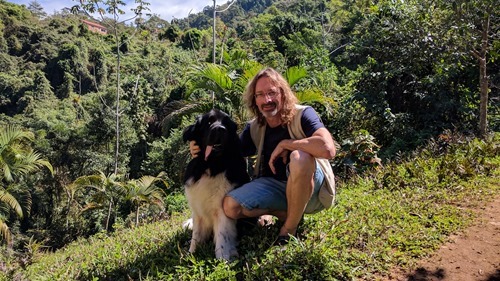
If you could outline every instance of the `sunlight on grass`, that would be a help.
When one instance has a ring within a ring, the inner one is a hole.
[[[469,154],[474,150],[467,146],[453,151],[453,156],[422,156],[417,159],[391,164],[364,176],[339,185],[336,206],[313,215],[307,215],[299,229],[301,236],[299,240],[294,240],[286,247],[270,247],[280,227],[252,228],[241,239],[239,247],[240,258],[232,263],[216,260],[213,253],[213,243],[204,244],[193,256],[187,252],[191,232],[181,229],[182,222],[187,218],[188,214],[175,214],[166,221],[149,224],[133,229],[122,229],[110,235],[102,233],[87,239],[81,239],[54,253],[38,253],[30,263],[15,271],[13,276],[3,277],[33,280],[147,280],[349,280],[355,278],[365,278],[386,273],[393,266],[409,266],[438,248],[451,235],[471,224],[475,216],[471,209],[499,195],[500,158],[496,147],[488,154],[483,153],[488,147],[477,149],[474,155]],[[8,266],[8,258],[3,257],[2,266]],[[457,167],[464,168],[457,172]]]

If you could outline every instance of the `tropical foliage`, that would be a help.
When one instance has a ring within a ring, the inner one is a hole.
[[[29,247],[56,250],[82,238],[110,234],[123,228],[167,219],[186,208],[182,193],[182,172],[189,158],[187,146],[182,140],[183,129],[199,114],[215,106],[229,113],[242,129],[249,117],[240,96],[250,78],[263,67],[270,66],[279,70],[288,80],[301,103],[313,106],[338,143],[338,156],[332,163],[340,181],[384,167],[388,163],[402,159],[431,140],[442,140],[455,135],[479,136],[484,139],[499,131],[499,21],[496,1],[486,0],[462,1],[388,1],[238,0],[228,10],[217,14],[215,57],[212,42],[213,7],[207,6],[202,12],[169,21],[147,12],[155,10],[147,2],[139,1],[132,20],[120,18],[129,7],[121,1],[91,0],[48,15],[35,0],[27,7],[0,0],[0,183],[0,229],[3,239],[19,254]],[[108,28],[108,34],[93,33],[83,20],[97,22]],[[379,180],[382,187],[390,182]]]
[[[24,181],[23,177],[39,170],[44,167],[48,168],[51,173],[54,170],[49,162],[41,158],[40,153],[34,152],[29,143],[33,141],[33,134],[15,127],[8,126],[0,128],[0,232],[4,240],[10,245],[12,242],[10,230],[6,222],[9,215],[9,210],[13,210],[18,217],[22,219],[26,213],[30,213],[31,203],[31,198]]]

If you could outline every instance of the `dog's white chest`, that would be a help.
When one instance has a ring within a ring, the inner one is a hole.
[[[214,177],[204,175],[195,183],[188,179],[185,189],[186,196],[189,204],[193,212],[200,214],[211,212],[222,208],[222,200],[227,193],[235,187],[226,179],[224,172]]]
[[[235,187],[226,179],[224,172],[214,177],[211,177],[205,174],[197,182],[193,183],[191,179],[186,182],[185,191],[189,206],[192,212],[193,224],[193,234],[189,251],[194,252],[198,244],[206,240],[213,233],[215,245],[215,254],[217,258],[222,258],[229,260],[238,255],[236,247],[237,245],[236,237],[237,233],[236,228],[236,221],[229,218],[225,215],[222,206],[224,196]]]

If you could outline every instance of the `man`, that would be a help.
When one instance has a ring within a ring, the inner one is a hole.
[[[223,201],[225,215],[233,219],[258,217],[266,215],[273,215],[283,222],[275,245],[282,245],[287,243],[290,237],[296,235],[298,225],[304,213],[314,213],[332,205],[335,195],[334,178],[328,159],[332,159],[336,153],[333,139],[313,108],[300,106],[287,81],[275,69],[267,68],[259,72],[247,85],[244,95],[245,103],[255,118],[247,124],[240,137],[244,156],[258,156],[254,170],[254,180],[228,193]],[[191,154],[196,155],[198,148],[190,143]]]

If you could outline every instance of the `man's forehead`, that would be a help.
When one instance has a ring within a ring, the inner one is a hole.
[[[255,90],[256,93],[261,92],[266,92],[272,90],[276,91],[278,88],[275,84],[270,81],[266,82],[268,83],[257,83]]]

